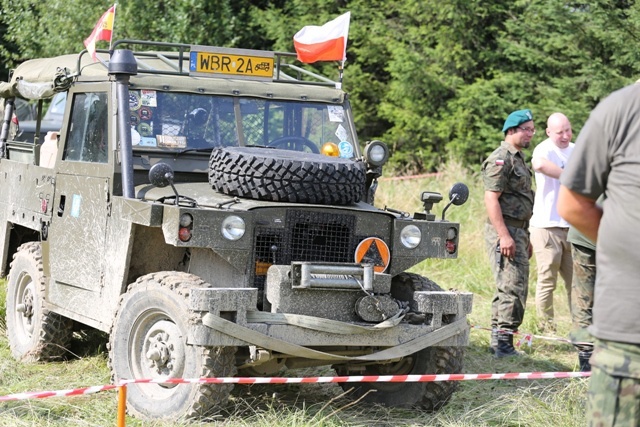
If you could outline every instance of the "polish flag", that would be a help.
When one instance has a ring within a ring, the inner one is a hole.
[[[111,42],[115,16],[115,11],[116,5],[114,5],[106,11],[98,21],[90,36],[84,40],[84,44],[94,61],[98,60],[96,52],[96,41],[107,41]]]
[[[346,60],[346,49],[350,20],[350,12],[348,12],[321,26],[306,26],[294,35],[293,40],[298,59],[302,62],[307,63],[313,63],[319,61],[342,61]]]

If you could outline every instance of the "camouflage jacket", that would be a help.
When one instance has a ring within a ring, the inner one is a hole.
[[[482,173],[485,191],[502,192],[499,201],[503,216],[519,220],[529,220],[532,215],[534,199],[534,192],[532,188],[532,173],[525,161],[524,155],[510,144],[503,141],[500,146],[489,155],[482,165]]]

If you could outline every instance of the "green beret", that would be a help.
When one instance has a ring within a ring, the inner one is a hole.
[[[527,109],[518,110],[511,113],[507,118],[504,124],[502,131],[503,132],[511,128],[516,127],[526,122],[533,120],[533,116],[531,110]]]

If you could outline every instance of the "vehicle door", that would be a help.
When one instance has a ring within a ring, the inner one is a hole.
[[[109,118],[114,116],[109,101],[109,85],[92,85],[92,91],[69,92],[69,121],[60,141],[57,169],[53,214],[44,250],[51,280],[48,295],[49,300],[56,305],[73,308],[71,298],[91,302],[89,292],[98,296],[103,285],[104,259],[104,250],[112,187],[113,155],[108,149]]]

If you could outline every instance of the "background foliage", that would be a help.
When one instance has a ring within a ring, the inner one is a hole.
[[[124,0],[118,7],[114,37],[285,51],[293,51],[292,35],[305,25],[320,25],[347,11],[352,11],[344,86],[350,94],[361,141],[380,138],[392,146],[392,172],[405,174],[437,169],[448,157],[461,159],[464,164],[475,168],[501,139],[500,130],[507,113],[520,108],[532,108],[539,131],[533,144],[544,139],[544,120],[554,111],[563,111],[572,121],[576,134],[601,97],[639,78],[640,5],[632,0],[592,0],[588,2],[557,0],[402,0],[395,2],[376,0],[160,0],[156,1]],[[0,77],[5,79],[9,69],[25,59],[76,52],[84,48],[82,43],[110,3],[103,0],[0,0]],[[316,67],[337,77],[336,63],[324,63]]]

